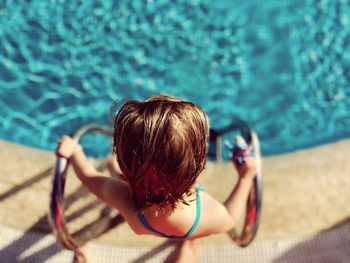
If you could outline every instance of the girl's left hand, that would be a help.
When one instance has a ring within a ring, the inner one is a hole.
[[[68,159],[72,156],[79,146],[79,145],[74,139],[66,135],[62,137],[58,143],[58,145],[56,151],[56,155],[60,157],[64,157],[64,158]]]

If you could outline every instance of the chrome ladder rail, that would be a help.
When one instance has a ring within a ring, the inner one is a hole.
[[[64,248],[75,251],[75,258],[79,258],[78,262],[84,262],[84,260],[80,259],[85,256],[78,250],[82,246],[92,238],[94,238],[96,233],[90,233],[88,237],[81,236],[77,237],[73,237],[68,231],[64,214],[64,193],[67,171],[69,165],[69,161],[66,158],[58,157],[56,163],[53,182],[50,205],[50,212],[48,216],[51,227],[58,243]],[[112,136],[112,131],[109,127],[101,126],[94,124],[87,124],[80,128],[72,136],[78,143],[82,137],[88,133],[102,134],[108,136]],[[109,218],[106,220],[101,220],[100,225],[94,228],[98,233],[102,233],[109,229],[114,218]]]
[[[238,130],[240,134],[253,149],[257,163],[258,169],[256,177],[254,179],[254,183],[250,191],[247,203],[246,209],[246,213],[243,226],[240,231],[236,228],[232,229],[228,234],[237,245],[241,247],[245,247],[249,245],[254,239],[256,235],[259,225],[262,205],[262,162],[261,158],[260,145],[258,136],[254,130],[252,130],[246,122],[238,119],[231,125],[224,129],[220,131],[210,130],[210,141],[215,142],[216,146],[215,153],[216,151],[216,160],[221,161],[222,159],[221,155],[222,149],[222,135],[226,133]]]

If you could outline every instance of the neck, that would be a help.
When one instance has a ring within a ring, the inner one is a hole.
[[[174,210],[171,205],[167,205],[162,207],[156,204],[153,204],[146,208],[143,213],[146,215],[155,217],[159,217],[161,216],[166,217],[172,214],[175,210],[182,209],[187,205],[182,202],[178,202]],[[191,189],[190,194],[185,196],[184,197],[185,202],[189,204],[197,199],[196,198],[197,189],[193,186]]]

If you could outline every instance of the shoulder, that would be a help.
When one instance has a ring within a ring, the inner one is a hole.
[[[201,192],[201,216],[198,234],[203,236],[208,235],[226,232],[230,230],[234,225],[233,219],[228,212],[225,206],[210,195],[206,192]]]
[[[123,217],[127,220],[128,215],[132,212],[135,212],[135,210],[132,199],[129,189],[128,183],[118,178],[114,177],[107,177],[97,176],[93,178],[90,178],[89,186],[89,190],[93,193],[100,199],[109,205],[113,207],[119,211]]]

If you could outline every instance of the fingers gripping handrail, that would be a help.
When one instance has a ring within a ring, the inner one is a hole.
[[[64,247],[70,250],[76,250],[89,240],[85,238],[74,238],[68,231],[66,225],[66,221],[64,215],[64,192],[67,170],[69,163],[67,159],[62,157],[58,157],[57,159],[53,182],[53,186],[51,196],[49,219],[50,224],[59,244]],[[111,136],[112,133],[110,127],[101,127],[96,124],[87,124],[76,131],[72,136],[77,142],[86,134],[90,132],[97,134],[101,134]],[[109,227],[106,223],[104,227]]]

